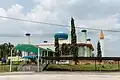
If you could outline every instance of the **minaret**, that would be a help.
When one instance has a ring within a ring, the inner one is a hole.
[[[82,36],[81,41],[84,45],[85,44],[87,43],[87,30],[83,30],[81,31],[82,33],[81,38]],[[88,57],[87,54],[87,46],[84,46],[84,57]]]
[[[27,36],[28,40],[28,44],[30,44],[30,35],[32,34],[29,33],[24,34]]]
[[[81,38],[82,36],[81,41],[82,43],[86,43],[87,41],[87,30],[82,30],[81,33],[82,31],[82,35]]]
[[[100,45],[101,45],[102,57],[104,57],[104,34],[102,30],[101,29],[100,38]]]

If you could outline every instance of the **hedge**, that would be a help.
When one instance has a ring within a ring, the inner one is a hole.
[[[86,64],[78,65],[64,64],[49,64],[46,69],[48,71],[91,71],[95,70],[95,65],[93,64]],[[101,65],[97,64],[96,66],[96,70],[118,70],[118,65],[117,64],[111,65],[107,64]]]

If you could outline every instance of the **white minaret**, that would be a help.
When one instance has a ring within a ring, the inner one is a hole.
[[[87,39],[87,44],[91,44],[91,39]]]
[[[81,39],[81,43],[86,44],[87,42],[87,30],[83,30],[81,31],[82,33],[81,37],[83,37]],[[88,57],[87,54],[87,46],[84,46],[83,50],[84,48],[84,57]]]
[[[104,57],[104,35],[103,31],[101,31],[100,36],[100,42],[102,54],[102,57]]]
[[[82,31],[82,35],[81,38],[82,36],[81,41],[82,43],[86,43],[87,41],[87,30],[82,30],[81,33]]]
[[[30,44],[30,35],[32,34],[29,33],[24,34],[27,36],[28,40],[28,44]]]

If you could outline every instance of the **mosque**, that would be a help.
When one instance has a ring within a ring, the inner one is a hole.
[[[89,40],[87,37],[87,30],[81,30],[81,41],[79,41],[77,42],[78,50],[78,57],[93,57],[93,53],[94,49],[93,45],[90,38]],[[63,43],[70,44],[71,44],[71,42],[69,38],[67,33],[61,32],[56,33],[54,34],[54,38],[58,37],[59,41],[59,47],[60,45],[60,48]],[[46,41],[44,41],[44,42],[37,45],[37,46],[45,49],[49,49],[53,51],[55,51],[54,42],[54,41],[51,43],[50,43]],[[102,30],[100,34],[100,39],[99,39],[101,47],[102,57],[104,57],[104,34]],[[28,43],[30,43],[30,34],[26,34],[26,35],[28,38]],[[74,55],[66,55],[68,56],[72,57]],[[61,55],[61,56],[65,56],[65,55]]]
[[[93,45],[90,38],[89,40],[87,37],[87,30],[81,30],[81,35],[82,33],[81,37],[81,41],[79,41],[77,42],[78,50],[78,57],[93,57],[93,53],[94,49]],[[68,39],[68,34],[63,32],[58,32],[60,33],[56,33],[54,36],[54,38],[57,37],[59,38],[59,44],[60,46],[64,43],[69,44],[72,42]],[[54,51],[55,51],[54,42],[54,41],[51,43],[46,42],[48,41],[43,41],[45,42],[41,43],[38,45],[39,47],[48,48]],[[104,35],[102,31],[101,30],[100,36],[100,40],[101,46],[102,54],[104,57]]]

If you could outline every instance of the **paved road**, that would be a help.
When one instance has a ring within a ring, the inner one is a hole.
[[[57,72],[43,72],[41,73],[36,73],[30,74],[32,73],[28,74],[28,72],[26,76],[26,74],[22,74],[18,73],[21,75],[17,75],[13,74],[11,76],[11,72],[9,75],[2,75],[0,76],[0,80],[120,80],[120,73],[93,73],[87,72],[89,73],[85,72],[82,73],[78,72],[71,72],[73,73],[67,72],[61,72],[63,73],[59,72],[55,73]]]

